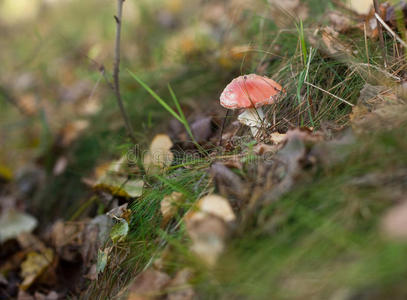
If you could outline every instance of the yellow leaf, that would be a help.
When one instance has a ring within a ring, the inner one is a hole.
[[[169,150],[172,148],[173,144],[171,140],[168,135],[164,134],[159,134],[154,137],[151,143],[148,154],[144,158],[144,165],[146,169],[151,171],[158,169],[159,170],[166,167],[170,166],[174,157],[173,153]]]
[[[20,286],[20,289],[24,290],[28,289],[37,278],[44,273],[48,266],[52,263],[54,256],[53,250],[47,247],[43,252],[39,253],[34,251],[27,254],[27,258],[21,265],[21,277],[24,279]]]

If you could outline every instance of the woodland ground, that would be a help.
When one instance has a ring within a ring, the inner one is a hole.
[[[406,32],[407,4],[397,1],[381,3],[377,10],[387,26],[382,33],[378,30],[373,9],[363,11],[364,1],[356,1],[358,5],[346,6],[340,1],[242,1],[238,0],[210,1],[149,0],[125,1],[122,28],[120,83],[126,112],[134,129],[137,146],[129,138],[113,92],[109,86],[113,68],[116,1],[77,0],[49,1],[2,0],[0,4],[1,51],[0,96],[0,299],[347,299],[407,299],[407,177]],[[227,112],[219,104],[219,95],[234,77],[252,73],[265,75],[279,82],[285,89],[277,104],[269,107],[266,114],[271,125],[254,138],[237,120],[238,111]],[[153,153],[162,154],[154,163],[150,157]]]

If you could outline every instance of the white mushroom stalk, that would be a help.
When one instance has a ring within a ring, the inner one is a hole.
[[[239,122],[250,127],[252,135],[255,137],[258,135],[259,129],[264,128],[270,127],[270,123],[266,121],[265,116],[263,110],[260,106],[259,108],[249,108],[245,109],[243,113],[241,113],[238,117]]]
[[[253,136],[258,137],[259,129],[269,127],[270,123],[266,119],[262,107],[266,105],[275,105],[278,96],[284,91],[280,84],[265,76],[261,76],[254,74],[250,74],[240,76],[232,80],[225,88],[220,97],[220,104],[224,107],[230,109],[244,109],[244,112],[238,116],[238,120],[242,123],[250,127]]]

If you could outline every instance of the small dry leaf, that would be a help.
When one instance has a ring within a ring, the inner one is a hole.
[[[192,210],[185,215],[185,220],[187,231],[192,241],[191,250],[209,266],[214,266],[219,256],[223,251],[225,247],[225,241],[230,233],[230,223],[235,221],[236,217],[227,199],[217,195],[212,194],[202,198],[196,203],[196,211]]]
[[[197,204],[199,212],[206,215],[209,214],[216,216],[226,222],[231,222],[235,221],[236,217],[230,205],[228,200],[220,196],[213,194],[211,194],[200,199]]]
[[[164,196],[160,204],[161,211],[162,217],[163,215],[162,223],[161,227],[165,227],[172,218],[176,215],[178,208],[179,205],[184,201],[184,197],[182,193],[177,192],[173,192],[172,194]]]
[[[54,258],[54,254],[52,249],[48,248],[43,251],[44,252],[39,253],[34,251],[27,254],[27,258],[21,265],[21,277],[24,279],[20,286],[20,289],[24,290],[28,289],[37,278],[44,273],[44,272],[51,264]]]
[[[274,132],[270,134],[270,139],[273,144],[279,144],[283,143],[286,139],[286,134],[282,134],[278,132]]]
[[[105,164],[94,172],[100,176],[92,187],[96,190],[101,190],[106,191],[116,196],[127,197],[135,198],[141,196],[143,189],[144,181],[137,179],[128,179],[126,174],[127,162],[127,156],[124,156],[118,160],[111,163],[107,169]]]
[[[176,273],[175,277],[171,281],[167,289],[169,291],[167,297],[168,300],[191,300],[195,298],[195,292],[190,283],[189,282],[193,275],[192,270],[188,268],[184,268]]]
[[[70,261],[75,261],[80,254],[79,252],[82,246],[84,239],[82,233],[85,227],[85,223],[78,223],[57,221],[52,227],[51,236],[51,240],[59,256],[65,260]]]
[[[163,290],[170,283],[171,279],[167,274],[153,269],[148,269],[137,276],[130,288],[130,292],[127,300],[147,300],[156,299],[164,293]]]
[[[172,148],[173,144],[169,136],[165,134],[159,134],[154,137],[151,143],[149,150],[149,152],[145,155],[144,160],[144,165],[147,170],[151,172],[158,171],[158,172],[164,168],[170,166],[174,157],[173,153],[169,150]]]
[[[24,232],[31,232],[37,225],[37,220],[33,217],[25,213],[16,211],[12,210],[14,211],[9,211],[4,214],[0,215],[0,243],[10,239],[15,238],[20,234]]]
[[[384,216],[382,220],[382,230],[385,235],[391,239],[407,241],[407,202],[405,199],[403,202],[389,209],[389,210]]]
[[[372,6],[372,0],[348,0],[346,4],[348,8],[360,15],[367,15],[369,12]]]

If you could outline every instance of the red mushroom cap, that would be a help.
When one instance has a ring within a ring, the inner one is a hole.
[[[265,105],[273,104],[277,95],[282,91],[282,87],[275,81],[267,77],[254,74],[250,74],[246,75],[240,76],[232,80],[225,88],[220,97],[220,103],[223,107],[231,109],[246,108],[255,108]]]

